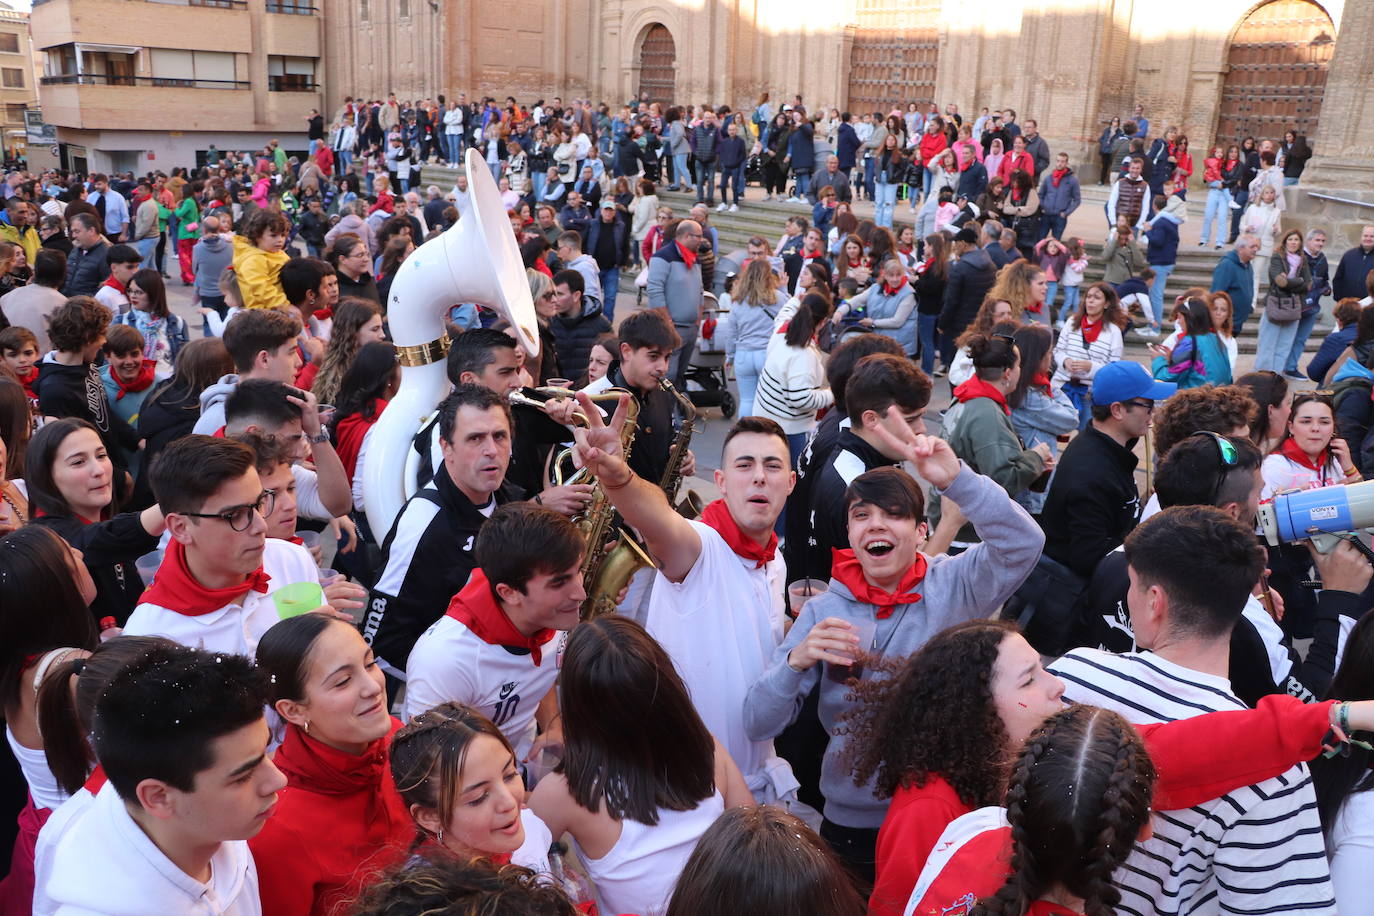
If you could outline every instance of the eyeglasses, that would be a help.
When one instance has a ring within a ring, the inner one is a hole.
[[[1333,391],[1328,389],[1314,389],[1295,394],[1292,405],[1294,411],[1305,403],[1316,401],[1334,409]]]
[[[1206,437],[1215,442],[1221,464],[1208,505],[1217,506],[1223,486],[1230,471],[1237,466],[1238,452],[1234,443],[1229,439],[1211,431],[1201,431],[1193,434],[1193,437]]]
[[[1133,399],[1122,402],[1125,407],[1129,408],[1133,408],[1137,407],[1145,409],[1147,411],[1152,411],[1155,406],[1155,401],[1146,399]]]
[[[219,519],[227,522],[233,531],[240,532],[246,531],[250,526],[254,512],[264,518],[272,514],[275,506],[276,490],[265,488],[255,503],[232,507],[222,512],[209,514],[184,512],[178,514],[189,517],[207,519]]]

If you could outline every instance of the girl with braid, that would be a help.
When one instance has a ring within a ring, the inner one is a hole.
[[[1008,879],[1008,819],[1014,795],[1023,801],[1044,787],[1026,783],[1064,773],[1048,766],[1032,767],[1052,743],[1055,761],[1065,754],[1073,763],[1057,797],[1078,800],[1066,821],[1055,809],[1015,809],[1034,821],[1036,843],[1048,832],[1068,863],[1058,870],[1041,851],[1035,857],[1044,893],[1092,849],[1071,850],[1067,839],[1086,829],[1076,819],[1127,796],[1108,793],[1098,768],[1110,762],[1153,784],[1152,756],[1162,776],[1153,793],[1153,810],[1172,810],[1197,804],[1316,756],[1342,709],[1334,704],[1305,704],[1289,696],[1266,696],[1255,710],[1209,714],[1164,725],[1128,726],[1115,716],[1089,706],[1062,707],[1063,683],[1043,668],[1040,657],[1011,622],[979,619],[945,629],[909,658],[891,678],[855,681],[853,688],[862,700],[846,725],[854,748],[853,775],[857,785],[872,781],[877,796],[893,799],[878,835],[876,881],[869,905],[870,916],[899,916],[903,914],[967,916],[978,899],[992,896]],[[1108,877],[1141,831],[1139,826],[1128,833],[1123,828],[1101,873]],[[1374,703],[1353,703],[1345,710],[1351,730],[1374,715]],[[1105,913],[1104,909],[1030,910],[1031,896],[1023,906],[986,911],[1000,913]],[[951,855],[966,839],[975,849],[951,865]],[[1131,795],[1131,803],[1152,804],[1148,786],[1142,800]],[[1071,888],[1084,888],[1075,872]]]

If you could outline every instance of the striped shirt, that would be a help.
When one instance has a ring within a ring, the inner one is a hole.
[[[1139,916],[1174,916],[1178,914],[1335,914],[1335,904],[1311,779],[1306,766],[1300,764],[1279,776],[1229,793],[1203,806],[1154,814],[1154,837],[1139,843],[1113,880],[1123,893],[1118,913]],[[1228,679],[1184,668],[1148,652],[1117,655],[1093,649],[1076,649],[1055,662],[1049,669],[1066,683],[1065,703],[1088,703],[1115,711],[1136,724],[1167,722],[1215,711],[1247,709],[1233,693]]]

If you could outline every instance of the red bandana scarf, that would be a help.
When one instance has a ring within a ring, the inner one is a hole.
[[[154,381],[156,365],[156,360],[143,359],[139,374],[131,381],[126,383],[113,371],[109,374],[119,390],[115,401],[121,400],[128,393],[137,393],[146,390]]]
[[[201,616],[236,602],[249,591],[267,593],[270,577],[261,567],[249,574],[244,582],[227,588],[213,589],[206,587],[196,580],[187,564],[184,546],[178,540],[171,540],[163,560],[157,571],[154,583],[143,595],[141,601],[164,607],[186,616]]]
[[[1049,375],[1045,373],[1036,373],[1033,377],[1032,384],[1043,390],[1048,394],[1051,392],[1051,381]]]
[[[1291,437],[1284,440],[1280,448],[1280,453],[1291,461],[1318,474],[1323,474],[1331,459],[1331,453],[1329,449],[1325,449],[1319,458],[1319,462],[1315,462]]]
[[[755,569],[761,568],[775,557],[778,540],[776,533],[771,533],[768,542],[764,545],[760,545],[741,531],[723,499],[717,499],[706,506],[702,513],[702,522],[712,528],[722,537],[734,553],[743,559],[755,561]]]
[[[1052,172],[1052,182],[1054,187],[1058,188],[1062,180],[1068,173],[1068,169],[1057,169]]]
[[[1091,345],[1097,341],[1103,329],[1103,316],[1098,316],[1100,317],[1095,321],[1088,320],[1085,316],[1080,328],[1085,345]]]
[[[21,383],[29,399],[36,401],[38,397],[32,386],[35,383],[39,373],[39,368],[36,364],[26,369],[14,371],[17,378]]]
[[[924,579],[927,569],[927,561],[924,555],[918,552],[913,564],[904,575],[896,590],[889,592],[869,583],[865,576],[853,549],[832,549],[832,578],[849,589],[857,601],[875,606],[878,610],[876,616],[879,620],[890,617],[897,605],[912,604],[923,598],[915,589]]]
[[[1006,414],[1010,416],[1010,409],[1002,392],[990,383],[974,375],[969,380],[955,388],[954,393],[955,398],[962,403],[965,403],[978,398],[987,398],[992,400],[1001,407]]]
[[[541,666],[543,646],[553,637],[555,630],[542,628],[528,638],[519,632],[498,604],[489,581],[482,570],[478,568],[474,570],[465,586],[452,598],[446,614],[461,623],[488,644],[528,650],[536,667]]]
[[[692,269],[698,256],[698,252],[687,248],[680,243],[676,243],[679,251],[688,269]]]
[[[889,286],[885,279],[881,287],[885,296],[891,297],[898,294],[906,284],[905,280],[901,281],[896,287]]]

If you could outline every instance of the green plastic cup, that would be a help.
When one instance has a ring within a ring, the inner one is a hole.
[[[323,590],[317,582],[301,582],[291,584],[272,592],[271,596],[279,616],[283,620],[316,610],[325,604]]]

